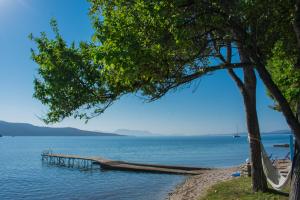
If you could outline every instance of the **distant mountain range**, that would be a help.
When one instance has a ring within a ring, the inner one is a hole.
[[[107,133],[90,131],[80,130],[80,129],[65,127],[67,128],[59,128],[43,127],[35,126],[30,124],[24,123],[14,123],[2,121],[0,121],[0,135],[5,136],[120,136],[119,134],[111,133]]]
[[[163,136],[160,134],[156,134],[149,131],[137,130],[121,129],[117,129],[119,130],[114,131],[114,133],[123,135],[132,136]]]
[[[98,131],[87,131],[69,127],[61,128],[41,127],[26,123],[15,123],[0,121],[0,135],[5,136],[164,136],[163,134],[159,134],[153,133],[149,131],[138,130],[120,129],[117,130],[113,133],[106,133]],[[261,134],[291,134],[291,131],[287,130],[277,130],[279,131],[263,132]],[[240,133],[240,135],[245,135],[248,133]]]

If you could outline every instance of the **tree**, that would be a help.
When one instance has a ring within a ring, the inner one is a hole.
[[[244,102],[245,109],[248,134],[250,146],[250,155],[252,163],[251,173],[252,181],[252,187],[253,191],[267,191],[267,183],[266,178],[264,174],[261,159],[261,145],[260,141],[261,139],[259,127],[259,123],[256,108],[256,77],[254,69],[249,67],[243,68],[244,76],[244,83],[236,74],[233,69],[227,69],[229,74],[236,84],[240,91],[242,95]],[[227,50],[227,55],[226,60],[220,52],[219,58],[225,63],[231,63],[232,55],[232,46],[230,42],[228,42],[226,52]],[[238,44],[238,48],[241,61],[245,63],[250,63],[250,60],[245,55],[241,48],[239,46],[242,44]]]
[[[261,144],[260,142],[261,138],[260,134],[259,123],[256,108],[256,77],[254,69],[249,67],[243,68],[244,76],[244,82],[236,75],[233,69],[228,69],[229,74],[235,82],[239,89],[243,97],[246,115],[246,120],[247,124],[249,141],[250,145],[250,153],[252,164],[251,173],[252,181],[252,185],[253,191],[267,191],[267,182],[264,173],[262,165],[261,156]],[[245,62],[249,62],[248,58],[244,56],[244,54],[240,48],[240,59]],[[230,49],[226,50],[230,52]]]
[[[124,94],[129,93],[140,93],[152,100],[158,99],[171,90],[189,83],[206,74],[219,69],[232,69],[240,67],[248,68],[244,73],[254,74],[249,68],[255,67],[270,92],[278,102],[290,126],[299,141],[300,127],[287,101],[271,77],[265,66],[275,42],[280,39],[284,39],[284,35],[290,27],[291,4],[284,1],[277,1],[270,5],[268,1],[211,1],[207,2],[193,1],[129,1],[117,0],[113,1],[93,0],[91,11],[95,32],[92,43],[81,43],[78,47],[74,45],[68,46],[59,34],[54,24],[54,30],[57,38],[50,40],[44,35],[39,38],[33,38],[37,43],[39,53],[33,52],[33,58],[40,66],[39,70],[40,78],[36,79],[35,96],[50,108],[47,118],[47,122],[55,122],[72,115],[88,119],[102,113],[105,109]],[[233,44],[240,43],[239,48],[250,63],[231,63],[225,62],[220,59],[221,50],[228,45],[228,41]],[[260,137],[252,137],[258,141]]]
[[[123,38],[116,35],[109,36],[108,38],[101,36],[116,33],[127,27],[134,27],[134,29],[145,32],[156,26],[154,34],[166,36],[166,38],[159,37],[152,40],[148,37],[141,37],[141,39],[146,39],[142,47],[148,46],[153,47],[163,39],[170,41],[172,39],[177,42],[172,47],[176,48],[176,44],[184,45],[185,52],[192,53],[185,46],[189,46],[194,49],[196,41],[205,46],[200,46],[210,52],[210,43],[220,43],[230,37],[233,42],[241,42],[243,51],[250,60],[267,88],[274,97],[280,106],[287,122],[293,131],[298,142],[300,141],[300,125],[292,111],[287,101],[276,84],[275,84],[266,68],[268,57],[272,54],[272,50],[277,40],[286,41],[285,36],[294,31],[293,27],[295,15],[295,2],[282,0],[276,1],[271,3],[267,0],[239,1],[235,0],[229,1],[211,1],[207,2],[189,1],[179,1],[171,2],[161,1],[157,3],[151,2],[144,3],[139,1],[135,3],[135,9],[132,8],[131,3],[120,1],[111,1],[107,2],[99,0],[93,1],[92,13],[94,17],[95,26],[97,30],[95,36],[96,40],[102,41],[117,42],[116,46],[129,47],[122,43],[122,39],[128,39],[137,38],[138,31],[131,35],[125,33]],[[109,19],[106,23],[99,22],[99,11],[105,10]],[[209,37],[216,33],[226,37],[215,38],[212,42]],[[111,30],[109,21],[119,20]],[[163,19],[157,24],[152,24],[159,19]],[[184,35],[186,40],[177,40]],[[158,46],[157,53],[164,49]],[[185,54],[186,58],[193,58],[193,54],[190,56]],[[201,56],[207,59],[212,56],[204,55]],[[129,16],[121,16],[125,11]],[[122,55],[121,51],[114,52]],[[293,43],[286,43],[292,47]],[[170,34],[167,36],[163,30]],[[177,49],[172,49],[171,54]],[[153,33],[150,30],[148,36]],[[297,44],[296,38],[294,38],[295,44]],[[112,43],[106,43],[108,47]],[[190,38],[185,35],[183,34],[189,34]],[[139,14],[133,16],[134,12]],[[142,21],[146,19],[151,19],[148,21]],[[148,12],[141,12],[146,9]],[[133,19],[138,20],[135,23]]]
[[[232,20],[232,24],[236,24],[234,30],[240,40],[245,40],[243,47],[250,59],[255,63],[257,71],[277,104],[276,108],[282,111],[297,140],[299,146],[300,127],[297,118],[296,108],[299,101],[299,82],[298,73],[300,56],[299,51],[300,47],[299,38],[299,19],[300,14],[299,9],[299,5],[300,1],[278,1],[271,4],[266,1],[257,2],[253,1],[247,5],[249,12],[242,12],[247,16],[237,18]],[[299,173],[300,167],[300,154],[296,154],[294,166],[292,185],[290,192],[290,200],[300,199],[300,177]],[[272,72],[272,77],[264,66],[269,65],[268,70]],[[289,66],[289,63],[293,63],[293,67]],[[243,22],[239,19],[247,19]],[[278,64],[284,65],[278,68]],[[285,54],[286,58],[281,56]],[[291,59],[291,54],[294,59]]]
[[[88,119],[102,113],[112,102],[124,94],[129,93],[140,92],[151,100],[156,100],[172,89],[185,84],[215,70],[231,68],[238,68],[249,65],[249,63],[225,63],[211,60],[220,55],[220,49],[223,45],[222,38],[209,40],[214,30],[197,31],[195,27],[185,30],[184,26],[190,27],[187,23],[194,23],[189,17],[191,13],[182,12],[180,8],[172,9],[169,1],[156,3],[138,1],[129,8],[130,3],[126,1],[94,1],[91,13],[93,19],[95,31],[92,43],[81,42],[77,47],[73,42],[69,47],[60,34],[55,21],[51,22],[56,37],[52,40],[47,38],[45,32],[39,37],[30,37],[36,42],[38,52],[32,51],[32,59],[40,66],[38,72],[40,76],[35,81],[35,97],[40,99],[45,104],[49,106],[49,112],[46,118],[48,122],[56,122],[71,115]],[[105,7],[102,14],[107,21],[99,21],[99,3]],[[211,24],[212,20],[219,24],[220,17],[209,17],[203,23]],[[210,28],[205,24],[198,24],[199,28]],[[182,16],[176,16],[180,11]],[[78,86],[81,91],[75,91]],[[100,104],[95,109],[96,102]],[[207,13],[201,13],[205,17]],[[217,50],[214,45],[218,45]],[[86,111],[91,108],[91,112]],[[57,102],[66,102],[61,104]]]
[[[96,30],[94,40],[103,44],[99,47],[93,44],[81,43],[77,49],[74,44],[69,47],[59,34],[56,23],[52,20],[52,26],[57,38],[50,40],[44,34],[39,38],[33,38],[38,46],[39,54],[32,52],[33,59],[40,65],[39,72],[43,80],[35,79],[35,96],[51,108],[45,121],[50,122],[58,121],[66,117],[73,115],[77,117],[88,119],[101,113],[115,100],[123,94],[134,92],[139,92],[153,100],[160,98],[170,90],[192,81],[212,71],[225,68],[229,69],[247,66],[248,63],[231,63],[231,50],[226,62],[223,57],[221,48],[226,46],[225,41],[229,41],[230,35],[223,32],[217,32],[217,27],[211,27],[211,22],[215,20],[215,24],[222,23],[222,16],[208,18],[205,12],[201,13],[201,17],[207,17],[204,21],[200,22],[199,17],[191,18],[194,6],[181,4],[173,9],[171,4],[167,1],[154,5],[142,1],[128,7],[126,1],[105,4],[105,20],[102,24],[97,17],[99,15],[93,15]],[[255,138],[260,138],[258,122],[255,107],[255,79],[254,82],[248,81],[247,86],[253,85],[249,88],[243,87],[244,97],[253,96],[245,99],[247,115],[249,132]],[[260,156],[260,146],[252,142],[252,156],[253,164],[253,187],[255,191],[267,189],[266,182],[263,173]],[[95,109],[92,113],[87,113],[86,109],[98,106],[97,97],[104,107]],[[219,63],[212,66],[212,59],[219,59]],[[249,71],[253,80],[253,70],[246,70],[245,74]],[[202,4],[196,6],[214,6],[200,3]],[[231,74],[235,73],[231,69]]]
[[[271,4],[267,1],[244,1],[240,6],[235,7],[239,10],[234,9],[227,15],[230,19],[228,21],[236,35],[236,39],[243,42],[243,50],[252,61],[260,77],[269,91],[278,103],[285,117],[288,124],[292,130],[298,142],[300,141],[300,124],[292,111],[288,102],[278,87],[274,82],[270,74],[266,68],[267,62],[272,53],[272,50],[277,41],[284,41],[290,48],[294,48],[297,43],[296,36],[291,44],[290,37],[286,37],[294,32],[293,25],[295,12],[294,8],[295,2],[291,1],[276,1]]]

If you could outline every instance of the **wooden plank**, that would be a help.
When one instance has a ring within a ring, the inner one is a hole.
[[[148,165],[147,166],[143,165],[128,164],[124,163],[109,162],[107,163],[102,163],[101,166],[102,168],[107,169],[115,170],[134,171],[148,172],[157,173],[164,173],[179,174],[194,175],[201,174],[201,171],[199,170],[192,170],[176,169],[176,167],[175,165],[173,169],[172,166],[169,166],[169,168],[162,168],[154,166]]]
[[[145,172],[158,173],[182,174],[187,175],[196,175],[200,174],[205,170],[209,170],[212,168],[203,168],[195,167],[181,166],[165,165],[149,164],[139,163],[135,163],[120,161],[109,160],[101,157],[88,157],[77,155],[56,154],[48,153],[42,153],[43,161],[45,157],[54,158],[58,158],[59,160],[59,164],[61,163],[60,158],[67,159],[71,159],[86,160],[91,161],[98,164],[104,169],[118,170],[135,171]],[[66,165],[65,163],[62,164]]]

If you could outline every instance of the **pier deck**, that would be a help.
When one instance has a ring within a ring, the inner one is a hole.
[[[192,175],[196,175],[201,174],[205,170],[210,170],[210,168],[187,167],[183,166],[162,165],[127,162],[122,161],[110,160],[100,157],[93,157],[95,156],[88,157],[76,155],[56,154],[55,153],[43,152],[42,155],[42,160],[51,164],[59,165],[68,167],[91,168],[95,165],[100,165],[101,169],[118,170],[132,171],[141,172],[162,173],[175,174]]]

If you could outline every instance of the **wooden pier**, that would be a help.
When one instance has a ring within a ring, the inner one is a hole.
[[[72,167],[88,169],[92,169],[94,165],[99,165],[102,169],[115,170],[121,170],[128,171],[143,172],[160,173],[175,174],[192,175],[196,175],[200,174],[205,170],[209,170],[212,168],[206,168],[190,167],[182,166],[160,165],[152,164],[136,163],[120,161],[110,160],[101,157],[97,157],[91,156],[92,157],[87,157],[76,155],[57,154],[50,152],[44,152],[40,155],[42,156],[42,161],[49,164],[63,166],[68,167]]]

